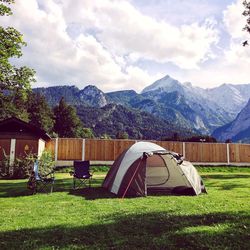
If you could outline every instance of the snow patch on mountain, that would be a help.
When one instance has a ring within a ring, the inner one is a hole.
[[[240,112],[240,111],[246,104],[250,96],[250,93],[248,93],[248,96],[244,93],[246,88],[240,88],[236,85],[228,84],[224,84],[216,88],[208,89],[207,90],[208,95],[206,96],[211,100],[215,100],[217,104],[225,109],[233,116]],[[247,87],[247,86],[248,85],[244,86]]]
[[[150,91],[154,91],[157,90],[161,92],[163,91],[170,92],[178,91],[179,93],[183,94],[183,89],[182,84],[178,81],[172,78],[168,75],[166,75],[166,76],[154,82],[154,83],[143,89],[141,93],[145,93]]]
[[[206,127],[202,119],[198,116],[196,116],[195,119],[194,128],[198,130],[206,130]]]

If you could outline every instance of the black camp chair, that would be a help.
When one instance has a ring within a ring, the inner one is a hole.
[[[94,171],[90,171],[90,162],[88,161],[74,161],[73,168],[74,166],[74,172],[70,174],[73,174],[73,189],[77,189],[81,187],[81,186],[88,187],[90,188],[93,174]]]
[[[32,190],[33,194],[40,192],[44,192],[48,193],[48,192],[52,193],[55,179],[54,176],[54,171],[49,172],[48,174],[44,175],[43,176],[39,174],[39,166],[38,161],[35,161],[33,170],[28,182],[28,188]]]

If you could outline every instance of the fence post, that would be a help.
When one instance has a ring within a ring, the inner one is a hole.
[[[58,154],[58,136],[55,140],[55,162],[57,162]]]
[[[229,144],[228,143],[226,144],[227,148],[227,163],[229,166],[230,162],[230,153]]]
[[[85,139],[82,139],[82,161],[86,160],[85,159]]]
[[[186,157],[185,146],[185,142],[183,142],[182,145],[182,154],[184,158]]]

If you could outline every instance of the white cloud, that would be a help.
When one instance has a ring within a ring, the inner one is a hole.
[[[216,58],[212,47],[218,43],[220,33],[216,23],[213,18],[207,19],[202,22],[194,22],[188,25],[177,26],[167,22],[167,18],[160,20],[141,13],[139,9],[135,8],[132,1],[118,0],[65,0],[17,0],[13,6],[14,16],[3,18],[5,25],[14,26],[24,34],[24,38],[28,45],[24,50],[24,56],[14,62],[18,64],[28,65],[37,71],[38,84],[74,84],[81,88],[88,84],[94,84],[104,91],[127,89],[134,89],[139,91],[146,86],[169,72],[167,67],[165,72],[150,74],[142,68],[142,61],[146,60],[162,64],[169,63],[177,65],[182,71],[182,76],[189,76],[188,80],[197,79],[204,75],[207,79],[222,80],[221,72],[225,72],[224,79],[233,74],[241,72],[244,67],[244,63],[249,64],[249,55],[243,51],[242,46],[236,46],[235,40],[240,38],[237,30],[239,26],[235,12],[239,7],[239,3],[230,5],[224,13],[224,21],[233,39],[223,58]],[[204,63],[212,58],[217,64],[203,69]],[[237,57],[242,57],[240,67],[236,65]],[[209,69],[214,73],[214,77],[210,77]],[[231,70],[228,74],[227,69]]]
[[[243,31],[243,27],[245,26],[246,22],[246,18],[242,14],[244,9],[242,4],[243,0],[239,0],[234,3],[228,6],[224,13],[224,21],[231,39],[229,48],[225,49],[224,54],[225,52],[225,63],[224,65],[226,69],[228,66],[228,73],[232,76],[233,80],[237,81],[242,80],[246,82],[250,82],[249,74],[250,60],[250,51],[249,47],[243,47],[241,43],[249,38],[249,34],[245,31]]]
[[[126,68],[126,70],[128,77],[127,81],[130,82],[130,89],[135,89],[141,91],[142,89],[150,84],[155,81],[163,77],[165,75],[161,74],[149,75],[147,71],[141,69],[141,68],[134,66],[130,66]]]
[[[185,80],[191,81],[196,85],[203,87],[212,87],[217,86],[223,83],[234,83],[238,84],[243,83],[250,83],[249,71],[250,65],[250,46],[243,47],[242,42],[246,40],[250,40],[250,36],[247,32],[242,30],[246,23],[246,18],[242,14],[244,9],[242,4],[243,0],[238,0],[228,5],[223,13],[223,20],[226,32],[229,37],[229,44],[222,48],[221,55],[215,59],[207,65],[204,65],[201,69],[197,70],[190,70],[185,72],[182,76],[181,80]]]
[[[211,46],[217,42],[218,34],[213,25],[206,23],[201,24],[195,23],[178,27],[169,24],[165,21],[157,21],[151,17],[144,15],[128,1],[123,0],[119,1],[77,0],[73,3],[69,0],[56,1],[50,0],[18,0],[13,6],[14,16],[4,18],[5,25],[10,25],[15,27],[23,33],[25,39],[28,43],[28,47],[24,49],[24,56],[14,63],[27,65],[37,70],[37,78],[39,86],[49,81],[51,84],[75,84],[79,87],[89,84],[95,84],[105,91],[132,88],[138,91],[163,74],[158,74],[151,76],[144,70],[136,65],[137,61],[145,59],[162,63],[171,62],[183,68],[197,68],[200,62],[207,60],[211,53]],[[73,37],[69,31],[75,32]]]
[[[237,0],[236,2],[229,5],[223,13],[224,17],[224,23],[228,32],[230,35],[232,39],[237,38],[242,38],[246,36],[246,32],[242,30],[244,29],[242,28],[244,27],[246,23],[246,19],[242,14],[244,10],[244,8],[243,3],[242,5],[243,0]]]
[[[250,52],[248,48],[249,47],[243,47],[241,43],[249,38],[249,34],[245,31],[243,31],[243,27],[244,27],[246,23],[246,19],[242,14],[242,13],[244,9],[242,2],[244,1],[240,0],[237,0],[236,2],[228,6],[226,10],[224,12],[224,22],[228,32],[231,38],[229,48],[225,50],[225,57],[227,61],[229,64],[240,63],[250,63],[250,56],[249,58]]]
[[[156,77],[149,76],[145,70],[127,64],[128,57],[118,53],[117,54],[105,47],[102,41],[96,39],[93,35],[87,33],[82,33],[72,39],[67,32],[68,23],[64,15],[60,2],[57,4],[51,0],[37,2],[33,0],[19,1],[13,6],[14,15],[4,19],[5,25],[10,25],[15,27],[24,34],[24,39],[28,42],[28,46],[24,49],[22,58],[13,61],[18,65],[27,65],[33,68],[37,71],[37,80],[38,86],[45,85],[43,86],[63,84],[74,84],[81,88],[88,84],[95,84],[104,91],[108,91],[129,88],[139,91],[152,80],[156,80]],[[81,2],[76,2],[73,8],[79,8],[81,14]],[[84,2],[88,5],[88,1]],[[77,9],[73,9],[77,13]]]
[[[182,68],[189,68],[198,67],[198,64],[204,60],[209,54],[210,49],[212,45],[217,43],[218,39],[218,33],[213,25],[206,23],[202,24],[194,23],[190,25],[183,25],[179,28],[164,21],[157,21],[151,17],[144,15],[140,12],[128,1],[117,1],[106,0],[102,1],[87,1],[81,16],[77,15],[78,9],[71,9],[71,15],[68,14],[68,3],[64,8],[68,20],[72,21],[72,15],[79,17],[73,20],[83,24],[87,24],[98,29],[97,37],[109,50],[116,54],[132,54],[141,59],[153,60],[160,63],[171,62]],[[81,0],[76,1],[78,7]]]

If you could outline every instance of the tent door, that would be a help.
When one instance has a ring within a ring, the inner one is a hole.
[[[167,166],[165,162],[161,156],[159,155],[153,155],[147,159],[146,172],[146,182],[145,180],[146,186],[146,190],[149,189],[154,189],[164,187],[164,184],[168,181],[170,174],[169,176],[169,171]]]

